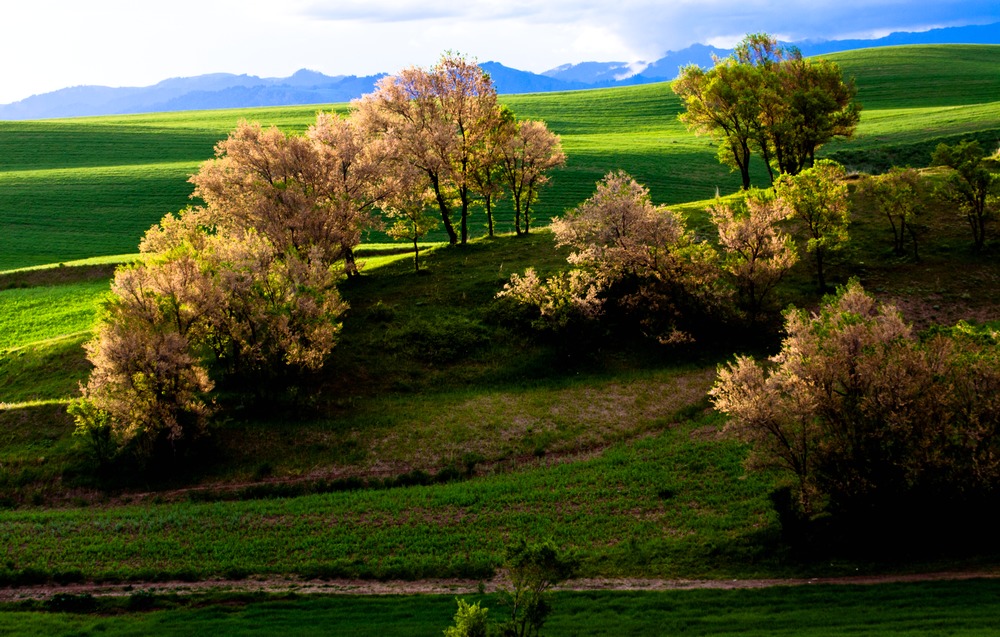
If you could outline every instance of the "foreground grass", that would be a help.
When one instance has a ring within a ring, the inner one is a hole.
[[[713,424],[689,424],[672,427],[655,436],[612,447],[595,458],[551,465],[542,457],[537,468],[437,485],[349,491],[279,499],[151,504],[38,511],[22,509],[6,512],[0,520],[0,534],[7,539],[6,566],[0,566],[0,581],[19,582],[41,579],[136,580],[294,574],[309,577],[419,578],[428,577],[490,577],[500,562],[505,542],[514,537],[550,538],[582,557],[584,575],[640,575],[662,577],[746,577],[785,570],[773,549],[777,525],[768,498],[770,479],[760,476],[744,477],[741,446],[716,440]]]
[[[553,595],[553,612],[544,628],[545,635],[664,635],[669,634],[730,636],[931,635],[970,636],[996,634],[996,606],[1000,599],[1000,584],[994,580],[865,586],[810,586],[747,590],[707,590],[652,592],[558,592]],[[379,637],[440,634],[452,621],[456,605],[452,596],[365,596],[318,597],[233,595],[216,599],[134,596],[115,603],[95,603],[93,613],[43,611],[44,603],[10,604],[0,610],[0,632],[9,635],[69,635],[97,633],[108,635],[156,634],[165,636],[198,634],[227,635],[370,635]],[[504,611],[493,596],[469,597],[489,608],[489,617],[499,619]],[[150,609],[142,612],[128,609],[144,606]]]

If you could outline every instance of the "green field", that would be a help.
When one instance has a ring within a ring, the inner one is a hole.
[[[1000,600],[1000,585],[995,581],[977,581],[867,586],[835,586],[781,587],[757,590],[638,592],[558,592],[554,598],[554,611],[542,632],[546,635],[707,635],[732,637],[870,635],[933,635],[976,636],[996,634],[996,605]],[[75,603],[95,606],[93,613],[46,610],[46,603],[27,603],[0,608],[0,631],[11,636],[46,634],[51,636],[88,634],[121,635],[155,634],[164,636],[197,634],[230,635],[349,635],[382,637],[438,634],[451,623],[456,605],[453,596],[340,596],[330,597],[241,595],[217,596],[211,606],[199,598],[170,597],[154,602],[149,610],[122,615],[121,610],[141,606],[147,599],[135,594],[116,602],[82,600]],[[492,596],[468,596],[490,609],[489,617],[498,617],[503,610]]]
[[[591,334],[591,351],[580,357],[580,344],[534,338],[495,295],[512,274],[533,265],[546,274],[566,264],[548,231],[478,240],[465,247],[426,246],[423,275],[415,275],[408,255],[383,244],[362,247],[366,275],[343,285],[350,308],[330,364],[307,401],[264,409],[234,406],[201,455],[166,477],[139,471],[102,484],[64,409],[89,371],[81,346],[90,335],[114,265],[135,257],[138,239],[153,222],[189,203],[189,176],[241,117],[301,132],[314,118],[315,106],[0,123],[0,238],[0,534],[6,541],[0,584],[17,585],[53,580],[153,581],[265,576],[489,579],[500,564],[505,543],[517,537],[548,538],[579,556],[585,576],[730,579],[994,568],[997,555],[960,546],[905,546],[861,556],[832,547],[803,558],[786,545],[771,499],[777,476],[744,472],[745,447],[720,437],[722,421],[704,398],[717,366],[733,353],[724,342],[687,350],[663,350]],[[985,581],[856,588],[817,588],[657,593],[560,593],[548,634],[647,634],[651,626],[689,634],[988,634],[986,607],[999,601],[996,583]],[[655,201],[678,205],[703,233],[707,199],[736,190],[739,178],[718,164],[711,140],[690,135],[677,120],[680,104],[665,83],[607,90],[502,97],[519,116],[543,119],[561,136],[569,159],[542,196],[538,214],[546,219],[582,202],[606,172],[623,167],[649,187]],[[935,144],[974,136],[992,150],[1000,136],[1000,47],[891,48],[831,55],[857,80],[864,114],[855,140],[834,142],[823,150],[857,170],[879,169],[891,162],[924,166]],[[321,630],[355,632],[354,623],[377,614],[387,625],[368,624],[372,632],[440,633],[455,611],[452,597],[262,600],[185,605],[122,616],[50,613],[29,605],[0,607],[0,630],[127,634],[200,630],[231,633]],[[966,230],[946,207],[934,206],[922,264],[891,255],[884,218],[862,205],[853,217],[853,245],[830,269],[837,283],[856,276],[923,326],[966,318],[993,320],[1000,303],[1000,268],[995,257],[970,254]],[[817,304],[807,261],[783,282],[782,295],[802,307]],[[473,236],[485,233],[481,216],[473,216]],[[754,179],[763,186],[766,171],[757,165]]]
[[[299,132],[315,120],[316,106],[212,111],[0,123],[0,189],[6,194],[0,206],[0,236],[4,236],[0,270],[134,251],[141,233],[167,213],[187,206],[192,187],[185,181],[212,152],[213,145],[245,118]],[[738,177],[717,163],[711,139],[692,136],[676,119],[681,107],[666,83],[624,88],[502,97],[519,117],[543,119],[561,137],[569,160],[539,201],[538,216],[544,220],[574,206],[591,194],[595,183],[609,171],[621,167],[649,186],[657,202],[674,203],[712,198],[717,188],[726,193],[738,188]],[[851,151],[843,160],[864,167],[888,150],[924,166],[937,139],[953,140],[974,133],[1000,143],[1000,103],[996,77],[1000,76],[1000,54],[997,47],[937,47],[929,46],[846,53],[828,56],[841,64],[847,75],[856,75],[864,111],[856,142],[831,144],[825,152]],[[484,234],[485,220],[473,217],[474,234]],[[766,173],[758,164],[754,177],[762,184]]]

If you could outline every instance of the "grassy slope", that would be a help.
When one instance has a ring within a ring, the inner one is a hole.
[[[551,268],[561,260],[541,234],[530,241],[502,240],[473,245],[467,251],[445,250],[430,258],[431,275],[413,278],[404,263],[364,279],[361,288],[345,290],[353,304],[337,366],[354,388],[344,394],[335,384],[325,398],[331,416],[287,431],[284,419],[268,418],[226,428],[219,438],[227,472],[206,479],[229,479],[259,476],[308,476],[313,467],[349,467],[397,472],[416,467],[435,470],[474,447],[478,461],[502,462],[526,454],[571,452],[582,438],[586,448],[665,429],[675,433],[641,445],[621,447],[592,470],[609,484],[657,483],[662,475],[693,471],[704,483],[707,500],[685,500],[683,509],[704,509],[709,515],[673,539],[665,512],[672,506],[626,489],[608,490],[609,516],[586,526],[585,516],[566,520],[566,534],[580,533],[596,546],[588,556],[594,573],[628,567],[658,573],[743,573],[741,561],[762,547],[747,545],[748,527],[766,504],[764,485],[751,492],[730,491],[739,451],[729,446],[728,469],[710,479],[697,431],[712,433],[713,423],[691,429],[671,427],[672,416],[698,400],[679,392],[677,402],[657,399],[674,374],[658,365],[604,357],[594,369],[566,368],[555,349],[530,350],[516,334],[482,331],[483,305],[509,273],[540,259]],[[13,569],[130,577],[163,569],[193,569],[198,576],[228,572],[279,572],[309,561],[274,565],[260,554],[232,552],[233,520],[266,527],[276,513],[252,503],[195,507],[181,502],[151,511],[146,531],[140,509],[12,514],[5,521],[24,542],[12,558]],[[575,202],[590,194],[593,182],[608,170],[623,165],[652,186],[654,197],[667,201],[690,173],[707,188],[714,174],[731,179],[716,163],[707,141],[687,135],[675,120],[677,103],[661,84],[630,89],[506,98],[520,115],[546,119],[563,138],[572,161],[546,196],[550,202]],[[499,546],[493,531],[525,532],[542,523],[553,507],[540,487],[555,474],[528,472],[477,483],[368,496],[385,511],[399,510],[411,497],[489,499],[502,492],[500,513],[485,508],[471,530],[452,524],[439,545],[384,566],[358,555],[388,554],[423,530],[416,518],[395,533],[369,533],[379,547],[347,544],[324,548],[321,527],[287,521],[333,570],[363,574],[476,570],[496,562]],[[204,143],[232,127],[234,111],[36,123],[40,139],[62,125],[82,133],[79,149],[43,168],[27,153],[12,162],[28,171],[81,171],[99,193],[104,168],[112,163],[126,175],[140,175],[148,164],[147,145],[165,141],[169,166],[180,166],[201,141],[171,144],[172,135],[201,130]],[[55,407],[45,404],[0,411],[4,492],[23,502],[58,491],[62,467],[75,461],[67,421]],[[63,398],[86,369],[67,340],[22,348],[17,358],[6,356],[0,370],[0,402]],[[932,141],[940,131],[955,132],[951,105],[916,108],[915,127],[898,116],[879,118],[878,103],[900,110],[910,88],[869,99],[861,137]],[[107,525],[137,528],[148,552],[130,561],[94,565],[85,545]],[[8,266],[43,261],[28,234],[13,234]],[[312,118],[312,108],[254,112],[261,119],[300,129]],[[997,123],[996,103],[979,106],[975,116],[958,117],[961,130],[988,130]],[[133,146],[135,158],[99,141],[102,126],[117,139],[140,130],[157,131]],[[66,299],[84,300],[93,291],[80,281],[62,281],[44,294],[60,288]],[[347,517],[360,514],[334,495],[306,502]],[[747,506],[756,514],[714,527],[715,512]],[[156,543],[157,519],[178,520],[177,535]],[[487,549],[444,563],[442,555],[485,543]],[[119,239],[103,243],[108,253],[132,252],[135,244]],[[26,290],[6,290],[0,298],[7,310]],[[616,549],[629,534],[639,539],[641,551]],[[50,336],[51,330],[17,337],[16,346]],[[49,529],[89,530],[85,533],[58,531],[59,550],[51,549]],[[589,410],[553,411],[553,400],[565,405],[583,403]],[[176,552],[185,546],[205,549],[194,561]],[[635,517],[633,503],[651,510],[657,518]],[[76,332],[79,319],[59,319],[66,333]],[[298,510],[298,500],[275,500],[274,507]],[[775,532],[773,519],[754,531],[766,537]],[[278,533],[261,542],[279,545],[291,538]],[[454,508],[428,509],[428,516],[450,516]],[[117,214],[141,231],[142,226],[122,208]],[[635,459],[645,453],[658,459],[648,467]],[[448,325],[425,339],[426,326]],[[13,170],[0,175],[15,180],[26,171]],[[52,377],[52,370],[65,366],[73,372]],[[647,561],[629,567],[633,552]],[[65,217],[52,225],[73,227]],[[183,536],[191,528],[203,535]]]
[[[854,140],[832,142],[823,151],[844,163],[863,169],[876,168],[883,169],[892,164],[927,166],[932,149],[940,142],[953,143],[969,137],[979,139],[988,152],[996,150],[1000,140],[1000,46],[915,46],[845,52],[827,56],[840,64],[846,75],[856,77],[859,100],[863,106],[861,125]]]
[[[6,195],[0,206],[0,234],[6,243],[0,257],[0,270],[133,251],[141,233],[165,213],[187,206],[191,186],[185,181],[212,152],[212,146],[245,117],[300,132],[313,120],[317,106],[210,111],[25,122],[0,122],[0,187]],[[649,186],[657,202],[675,203],[711,197],[718,186],[725,193],[738,187],[737,178],[717,162],[711,140],[690,135],[675,118],[681,106],[666,83],[604,90],[502,97],[519,116],[544,119],[561,136],[569,158],[567,167],[556,173],[538,208],[539,218],[545,219],[579,203],[592,193],[594,183],[610,170],[623,167]],[[866,108],[856,142],[831,144],[827,152],[852,150],[842,159],[862,167],[874,161],[870,154],[895,146],[922,143],[920,149],[906,148],[906,158],[927,156],[926,146],[939,137],[950,139],[978,131],[989,137],[1000,128],[1000,105],[995,77],[1000,77],[1000,47],[905,47],[829,56],[858,78],[859,98]],[[474,232],[482,232],[483,220],[473,221]],[[757,166],[757,180],[764,179],[763,167]]]

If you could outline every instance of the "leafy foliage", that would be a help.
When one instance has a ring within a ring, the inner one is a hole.
[[[577,567],[575,560],[562,555],[552,542],[530,543],[522,538],[507,548],[505,559],[505,573],[511,588],[502,591],[501,603],[509,608],[509,618],[500,625],[500,634],[506,637],[524,637],[537,636],[552,610],[548,592],[551,587],[571,577]]]
[[[366,123],[366,127],[393,149],[398,160],[422,173],[439,208],[451,244],[468,242],[468,219],[481,160],[485,157],[481,152],[498,126],[500,111],[496,91],[488,75],[475,63],[459,55],[446,54],[431,68],[410,67],[379,81],[376,90],[355,102],[359,118]],[[457,205],[459,231],[454,228]]]
[[[559,137],[548,130],[544,122],[538,121],[526,120],[513,123],[499,148],[500,171],[505,184],[510,191],[515,211],[515,231],[519,236],[522,232],[529,233],[531,221],[530,207],[537,200],[540,189],[549,182],[548,170],[565,164],[566,156],[561,147]]]
[[[775,173],[795,175],[814,164],[817,149],[835,137],[851,138],[860,120],[860,108],[854,101],[856,90],[852,81],[845,82],[839,65],[826,60],[812,61],[804,59],[798,50],[781,47],[773,37],[765,34],[750,34],[737,45],[732,57],[716,60],[713,68],[706,72],[696,65],[686,66],[672,86],[687,110],[679,118],[694,131],[712,135],[720,140],[719,159],[739,170],[744,190],[750,187],[750,157],[755,149],[765,161],[773,182]]]
[[[737,207],[718,202],[709,209],[710,216],[719,233],[719,243],[724,253],[722,267],[732,280],[742,306],[748,313],[751,320],[755,319],[764,308],[766,299],[785,274],[797,262],[798,257],[792,237],[777,226],[792,214],[792,210],[784,200],[769,196],[763,191],[749,191]]]
[[[488,624],[487,619],[488,609],[481,606],[480,602],[470,604],[462,599],[457,599],[458,608],[454,618],[454,625],[444,630],[445,637],[488,637]]]
[[[538,307],[542,318],[557,325],[565,325],[569,315],[593,318],[607,314],[610,305],[625,314],[650,336],[662,342],[677,342],[690,340],[689,326],[696,312],[702,312],[717,299],[715,253],[707,244],[696,242],[680,214],[652,205],[648,190],[623,171],[611,172],[599,183],[593,196],[565,216],[551,223],[557,245],[573,248],[567,261],[575,268],[544,281],[533,272],[513,279],[500,294]]]
[[[168,216],[148,231],[140,247],[145,260],[118,270],[97,337],[88,347],[88,356],[95,368],[72,412],[81,431],[110,429],[122,446],[139,437],[192,441],[203,431],[210,410],[202,397],[213,388],[209,370],[240,380],[259,390],[288,370],[316,370],[322,367],[339,333],[337,319],[346,307],[337,292],[338,262],[353,263],[347,256],[359,240],[361,227],[371,221],[370,208],[384,193],[377,157],[362,158],[352,126],[321,115],[307,137],[296,137],[243,122],[192,179],[206,205]]]
[[[914,259],[919,261],[918,239],[926,227],[921,221],[926,197],[926,189],[918,172],[914,169],[896,167],[886,173],[870,176],[863,182],[861,190],[873,197],[889,221],[893,234],[893,250],[896,255],[905,254],[906,235],[909,235],[913,248]]]
[[[995,333],[974,339],[961,335],[917,341],[895,308],[879,305],[853,281],[812,317],[801,311],[790,311],[786,318],[787,337],[768,368],[743,355],[721,370],[711,393],[716,408],[732,416],[726,432],[752,444],[751,467],[778,467],[795,475],[800,506],[806,514],[824,509],[849,516],[878,516],[882,522],[898,514],[912,515],[919,510],[965,505],[994,494],[1000,483],[1000,411],[994,388],[1000,388],[1000,360]]]
[[[820,160],[816,165],[794,176],[784,174],[775,184],[775,192],[793,211],[793,217],[805,238],[806,251],[813,254],[816,269],[819,292],[826,292],[825,266],[831,254],[842,249],[848,241],[849,212],[848,189],[844,182],[845,174],[843,167],[829,160]]]
[[[964,141],[952,146],[942,143],[935,150],[932,156],[932,164],[950,167],[955,171],[950,175],[946,185],[940,192],[941,196],[954,203],[959,207],[972,232],[974,249],[978,252],[984,248],[986,242],[987,224],[995,218],[997,205],[1000,198],[1000,175],[992,173],[987,166],[984,153],[978,142]]]

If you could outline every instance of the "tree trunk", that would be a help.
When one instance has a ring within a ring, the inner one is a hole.
[[[441,191],[438,175],[431,171],[427,171],[435,194],[435,197],[441,213],[443,224],[448,235],[450,244],[455,245],[458,241],[458,237],[451,221],[450,214],[450,208]]]
[[[359,274],[353,249],[347,247],[344,254],[345,268],[345,272],[349,278],[353,278],[359,275]]]
[[[739,148],[735,144],[731,146],[733,156],[741,175],[743,190],[749,190],[751,185],[749,168],[751,154],[747,142],[743,141],[739,143]]]
[[[487,219],[488,231],[488,235],[490,238],[494,237],[494,223],[492,211],[492,196],[487,195],[484,202]]]
[[[907,226],[907,229],[911,237],[913,245],[913,249],[914,257],[915,261],[919,263],[920,259],[918,251],[918,245],[916,232],[914,230],[912,224]]]
[[[822,249],[817,249],[815,253],[816,257],[818,286],[820,293],[826,293],[826,287],[824,271],[824,262]]]
[[[468,197],[468,192],[467,188],[463,187],[459,191],[461,203],[461,217],[460,221],[461,239],[461,244],[464,245],[468,242],[468,210],[469,206]]]

